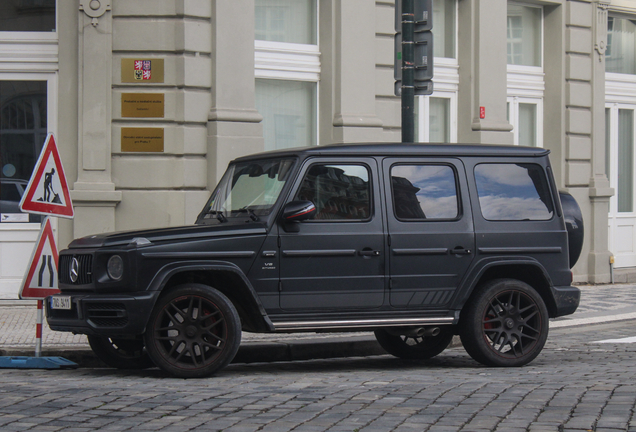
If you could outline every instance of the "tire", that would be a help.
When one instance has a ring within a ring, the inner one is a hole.
[[[90,347],[97,357],[109,366],[120,369],[144,369],[154,367],[154,364],[144,348],[144,344],[142,340],[128,339],[120,339],[97,336],[87,336]]]
[[[491,280],[474,294],[466,305],[460,323],[460,335],[463,346],[473,359],[487,366],[514,367],[526,365],[538,356],[545,344],[548,334],[549,326],[547,309],[540,295],[526,283],[511,279]]]
[[[385,329],[379,329],[374,332],[376,338],[381,347],[390,354],[402,359],[419,360],[429,359],[436,356],[445,350],[451,343],[453,336],[453,329],[449,326],[443,326],[438,336],[419,337],[389,334]]]
[[[144,338],[150,357],[159,368],[176,377],[185,378],[200,378],[209,376],[229,364],[238,351],[241,338],[241,323],[237,311],[228,298],[218,291],[208,286],[197,284],[186,284],[177,287],[160,298],[152,311]]]

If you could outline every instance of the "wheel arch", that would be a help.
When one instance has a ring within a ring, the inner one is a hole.
[[[465,291],[464,296],[457,300],[457,309],[462,310],[466,304],[476,291],[485,284],[490,281],[498,279],[515,279],[526,283],[536,290],[544,302],[551,318],[557,316],[557,306],[551,288],[552,284],[547,273],[540,264],[534,261],[519,261],[515,262],[492,262],[484,266],[478,274],[473,278],[470,284],[470,289]]]
[[[273,331],[274,327],[267,314],[254,289],[245,275],[237,266],[231,263],[220,262],[216,263],[203,263],[192,262],[169,264],[160,270],[151,283],[148,289],[164,292],[168,292],[175,287],[189,283],[195,283],[205,285],[218,290],[232,302],[240,317],[243,330],[255,332],[264,332]]]

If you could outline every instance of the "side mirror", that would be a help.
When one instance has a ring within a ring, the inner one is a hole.
[[[317,210],[312,201],[294,201],[285,205],[282,216],[283,228],[286,232],[299,232],[300,221],[311,219],[315,216]]]
[[[298,222],[306,220],[311,219],[315,216],[317,210],[313,202],[309,201],[294,201],[285,205],[284,210],[283,208],[282,218],[285,223],[294,222]]]

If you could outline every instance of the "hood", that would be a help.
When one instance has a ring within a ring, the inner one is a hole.
[[[156,229],[116,232],[91,235],[74,240],[69,244],[68,248],[91,248],[132,245],[139,246],[147,244],[146,240],[152,243],[178,241],[190,239],[200,239],[213,237],[217,237],[253,235],[265,234],[267,232],[265,224],[257,223],[251,223],[249,224],[221,225],[195,225]]]

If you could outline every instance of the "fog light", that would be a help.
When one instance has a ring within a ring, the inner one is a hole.
[[[107,266],[107,272],[109,277],[114,280],[118,280],[122,279],[124,267],[122,258],[118,255],[112,255],[108,261]]]

